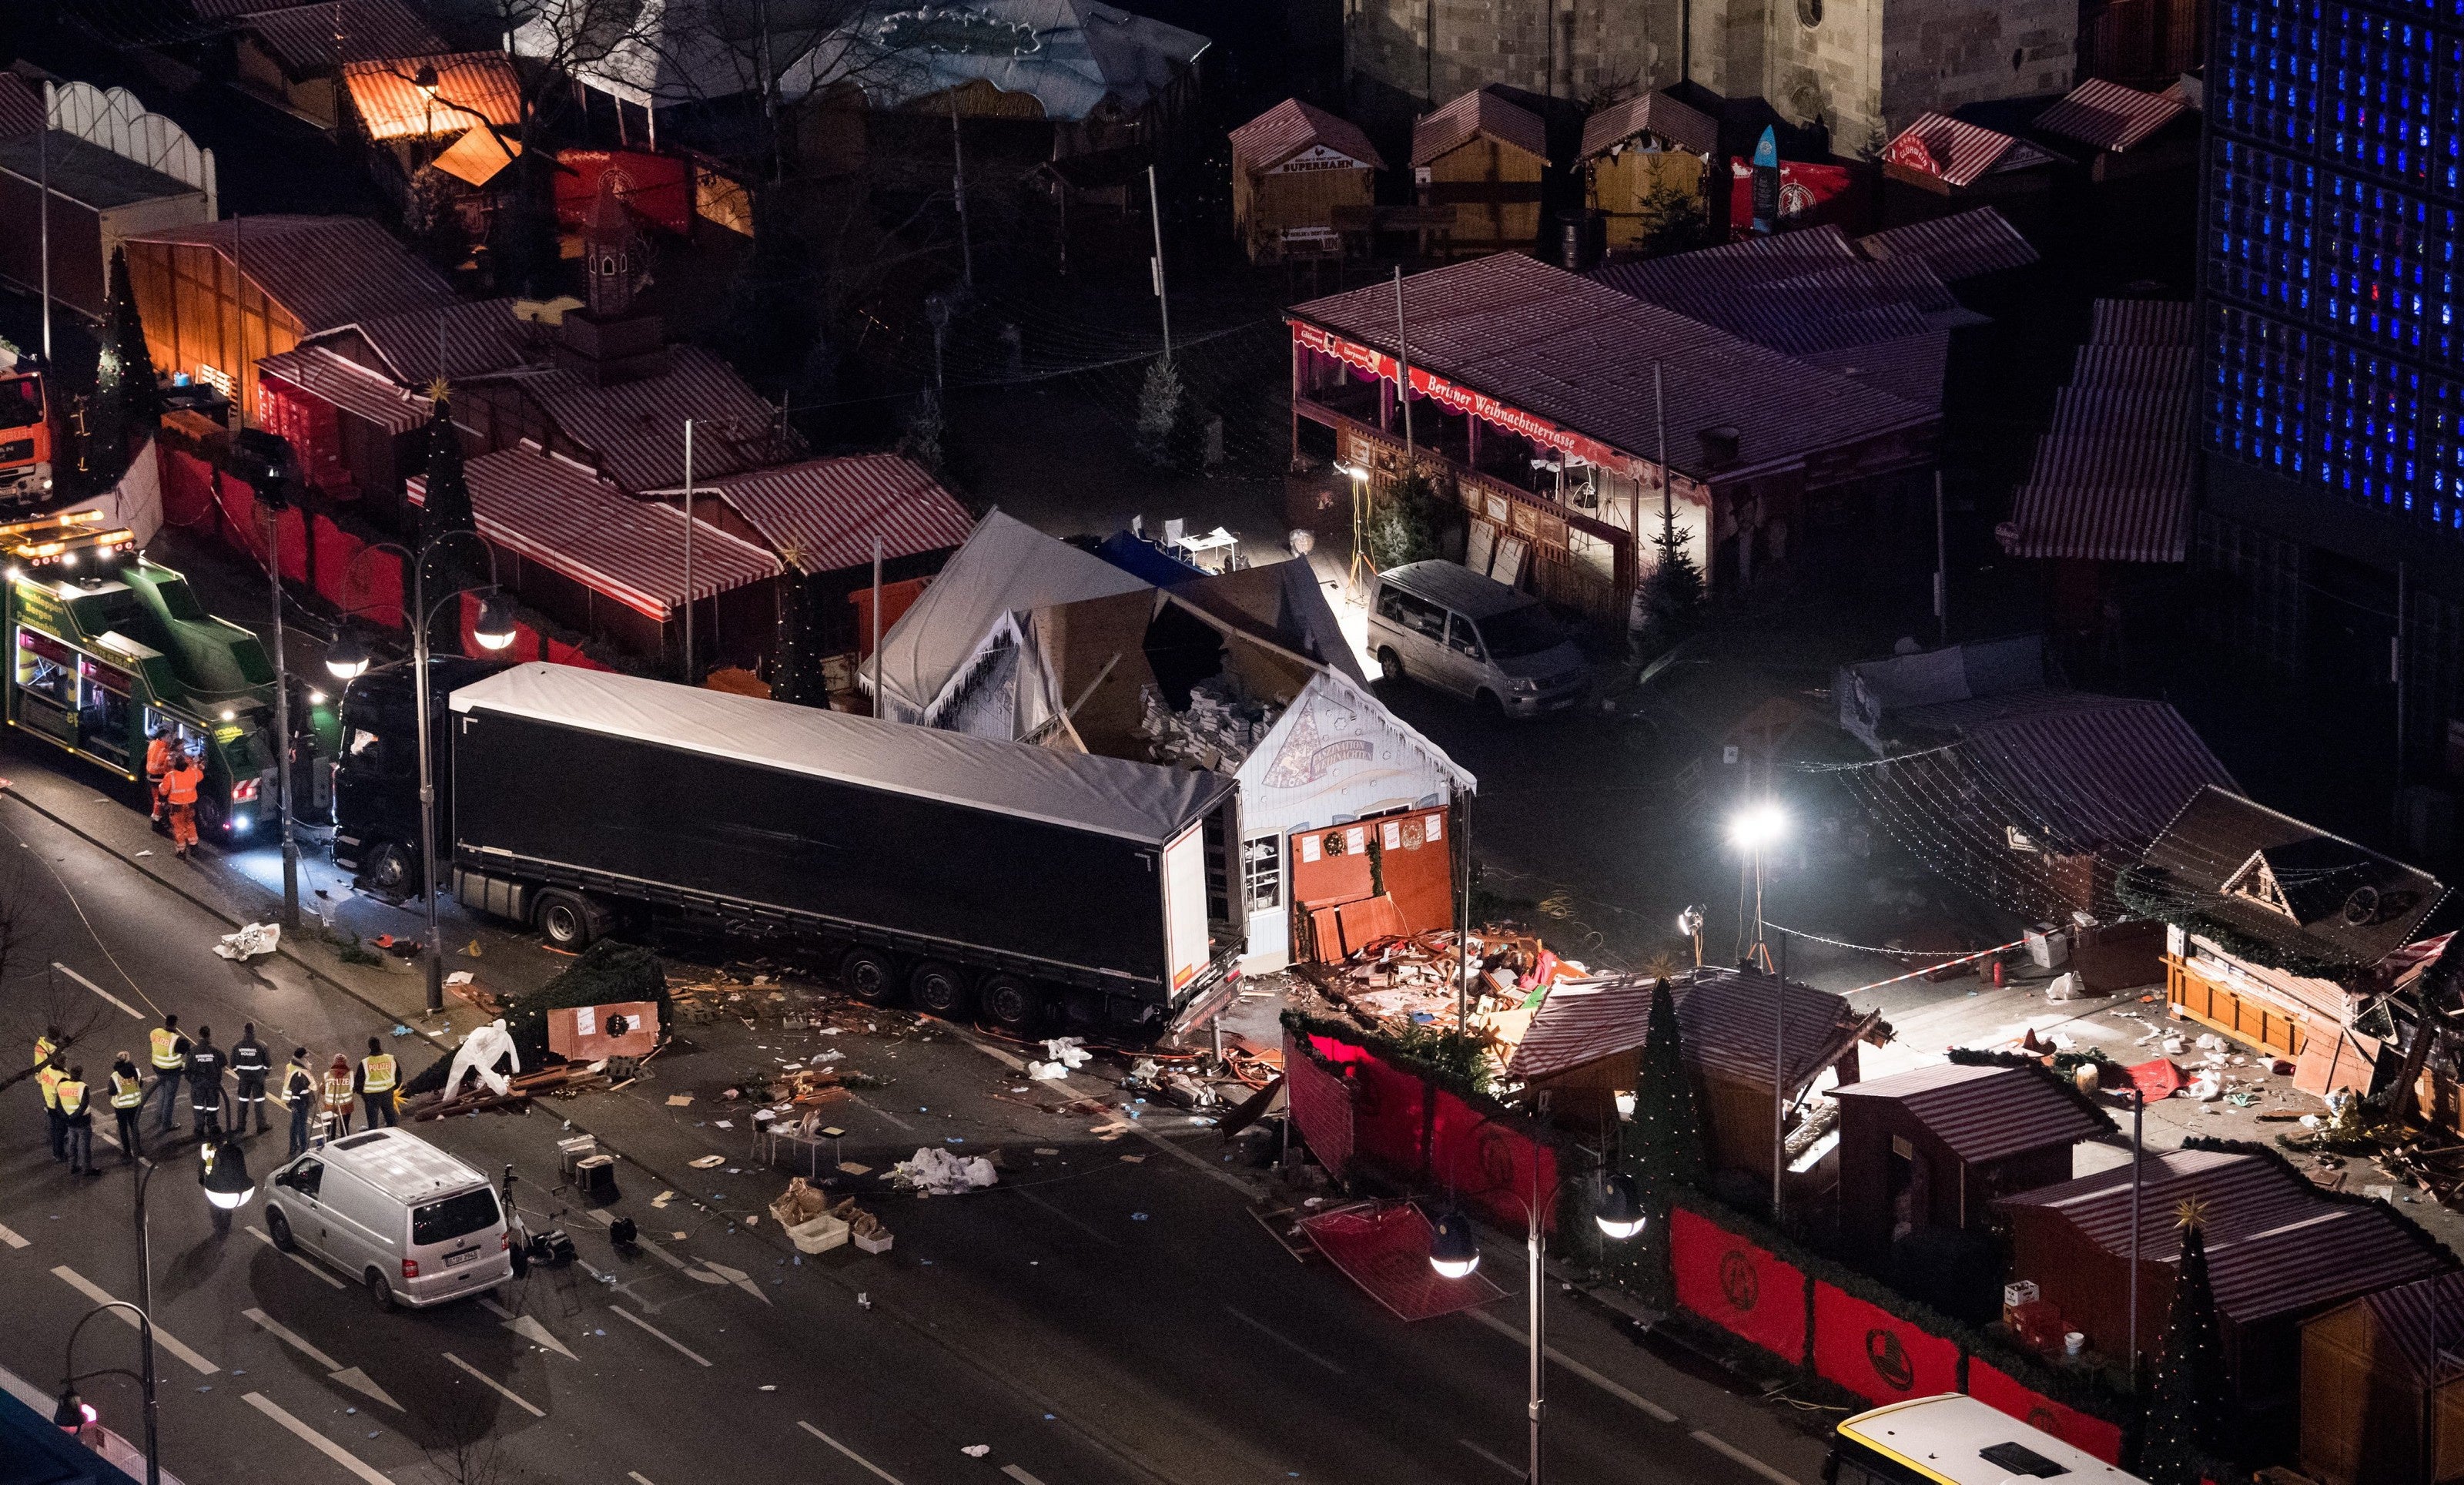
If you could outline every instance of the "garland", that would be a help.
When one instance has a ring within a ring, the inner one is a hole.
[[[2347,961],[2337,961],[2290,949],[2274,941],[2262,939],[2211,915],[2185,905],[2161,889],[2162,871],[2142,864],[2125,870],[2116,877],[2115,895],[2124,907],[2144,918],[2159,920],[2209,941],[2229,955],[2293,975],[2345,984],[2363,967]]]

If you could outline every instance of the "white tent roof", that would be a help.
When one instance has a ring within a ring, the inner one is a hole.
[[[1202,819],[1235,786],[1218,775],[991,740],[605,672],[539,662],[519,666],[453,692],[450,704],[456,713],[493,713],[651,742],[834,781],[1003,812],[1161,847]]]
[[[1152,585],[1100,559],[1047,536],[996,510],[989,514],[882,640],[883,715],[901,720],[915,720],[975,654],[1002,615],[1055,605],[1145,589]],[[872,668],[867,665],[862,677],[869,686]]]
[[[1108,100],[1126,111],[1135,111],[1172,84],[1211,44],[1207,37],[1094,0],[964,0],[957,4],[889,8],[864,27],[851,28],[843,50],[834,56],[840,74],[855,77],[874,106],[891,107],[980,78],[1006,92],[1036,96],[1050,121],[1084,121]]]

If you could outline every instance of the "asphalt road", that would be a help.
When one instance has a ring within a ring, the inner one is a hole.
[[[421,1129],[487,1171],[513,1164],[529,1222],[573,1231],[582,1264],[535,1274],[489,1303],[384,1315],[344,1276],[271,1250],[253,1204],[227,1238],[213,1235],[185,1139],[166,1148],[149,1197],[165,1465],[190,1485],[272,1472],[295,1481],[689,1480],[952,1481],[1002,1477],[1027,1485],[1299,1480],[1499,1482],[1522,1471],[1524,1357],[1519,1296],[1474,1316],[1403,1325],[1323,1264],[1298,1265],[1247,1216],[1256,1177],[1228,1164],[1214,1131],[1164,1112],[1108,1142],[1086,1116],[1047,1112],[975,1040],[897,1023],[877,1035],[781,1031],[775,1022],[696,1028],[635,1086],[517,1116],[473,1116]],[[280,958],[232,965],[205,949],[229,925],[13,798],[0,799],[0,891],[19,933],[0,986],[0,1028],[13,1040],[32,1016],[91,1020],[77,1052],[92,1077],[115,1049],[137,1050],[158,1006],[230,1041],[246,1019],[275,1047],[355,1048],[393,1021]],[[1551,1471],[1561,1479],[1746,1485],[1815,1478],[1820,1448],[1801,1427],[1651,1355],[1621,1325],[1555,1295],[1549,1430]],[[762,1210],[783,1179],[750,1164],[748,1124],[721,1130],[723,1088],[749,1070],[829,1048],[887,1084],[829,1113],[849,1131],[844,1158],[879,1168],[927,1143],[1003,1151],[1002,1184],[959,1199],[867,1195],[897,1235],[891,1253],[797,1256]],[[34,1089],[19,1082],[0,1109],[0,1365],[48,1391],[63,1373],[62,1341],[99,1296],[136,1296],[130,1169],[77,1181],[47,1158]],[[594,1215],[557,1186],[561,1112],[625,1154],[622,1201]],[[77,1341],[78,1369],[133,1364],[133,1331],[106,1317]],[[139,1432],[135,1386],[98,1377],[85,1389],[120,1432]],[[648,1241],[624,1256],[605,1237],[605,1217],[634,1215]],[[6,765],[25,784],[59,771],[17,742]],[[1514,1288],[1520,1244],[1490,1236],[1491,1271]],[[252,1142],[260,1177],[283,1150],[280,1128]]]

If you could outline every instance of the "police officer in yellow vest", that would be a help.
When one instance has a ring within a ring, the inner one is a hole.
[[[187,1038],[179,1031],[177,1014],[165,1014],[163,1024],[149,1032],[149,1059],[157,1080],[148,1097],[160,1097],[162,1105],[158,1133],[166,1138],[173,1132],[175,1109],[178,1105],[180,1085],[185,1075],[189,1045]]]
[[[392,1127],[398,1123],[394,1104],[394,1091],[397,1080],[396,1058],[383,1051],[380,1039],[373,1036],[368,1039],[368,1054],[360,1061],[356,1083],[366,1109],[365,1128],[374,1129],[381,1123]]]
[[[68,1155],[73,1175],[99,1175],[92,1159],[92,1115],[88,1088],[81,1066],[68,1069],[66,1075],[55,1088],[65,1125]]]
[[[35,1039],[33,1051],[33,1066],[39,1070],[57,1052],[61,1050],[63,1038],[57,1026],[50,1026]]]
[[[58,1053],[55,1052],[36,1073],[36,1078],[45,1105],[51,1153],[55,1162],[68,1159],[67,1141],[67,1126],[57,1095],[58,1084],[68,1076],[66,1065]]]
[[[110,1072],[110,1104],[116,1117],[117,1130],[124,1164],[134,1161],[143,1154],[140,1128],[144,1087],[129,1053],[120,1052]]]
[[[282,1075],[279,1096],[290,1113],[290,1142],[288,1156],[296,1156],[309,1149],[309,1125],[317,1104],[317,1080],[307,1068],[307,1049],[296,1046]]]

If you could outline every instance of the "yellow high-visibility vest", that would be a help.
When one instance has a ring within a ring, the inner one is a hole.
[[[58,1085],[67,1079],[66,1071],[46,1066],[36,1074],[36,1081],[40,1087],[47,1109],[56,1110],[59,1106],[57,1092]]]
[[[33,1065],[38,1068],[48,1061],[52,1055],[57,1049],[56,1044],[47,1035],[38,1035],[34,1042],[33,1054]]]
[[[143,1097],[143,1086],[141,1078],[133,1075],[124,1077],[116,1071],[111,1074],[111,1106],[118,1110],[141,1107]]]
[[[88,1087],[84,1082],[64,1076],[55,1086],[55,1094],[60,1111],[65,1116],[74,1118],[84,1110]]]
[[[323,1101],[328,1111],[347,1113],[351,1106],[352,1098],[352,1086],[349,1077],[329,1075],[323,1081]]]
[[[168,1029],[159,1027],[149,1031],[150,1059],[153,1067],[159,1071],[181,1070],[185,1065],[185,1057],[175,1050],[180,1034]]]
[[[281,1099],[287,1106],[295,1106],[298,1099],[313,1097],[315,1089],[315,1077],[309,1071],[295,1061],[286,1063],[280,1094]],[[309,1077],[309,1088],[295,1097],[293,1090],[302,1076]]]
[[[362,1058],[363,1091],[368,1094],[378,1094],[391,1091],[396,1081],[396,1059],[391,1053],[377,1053]]]

